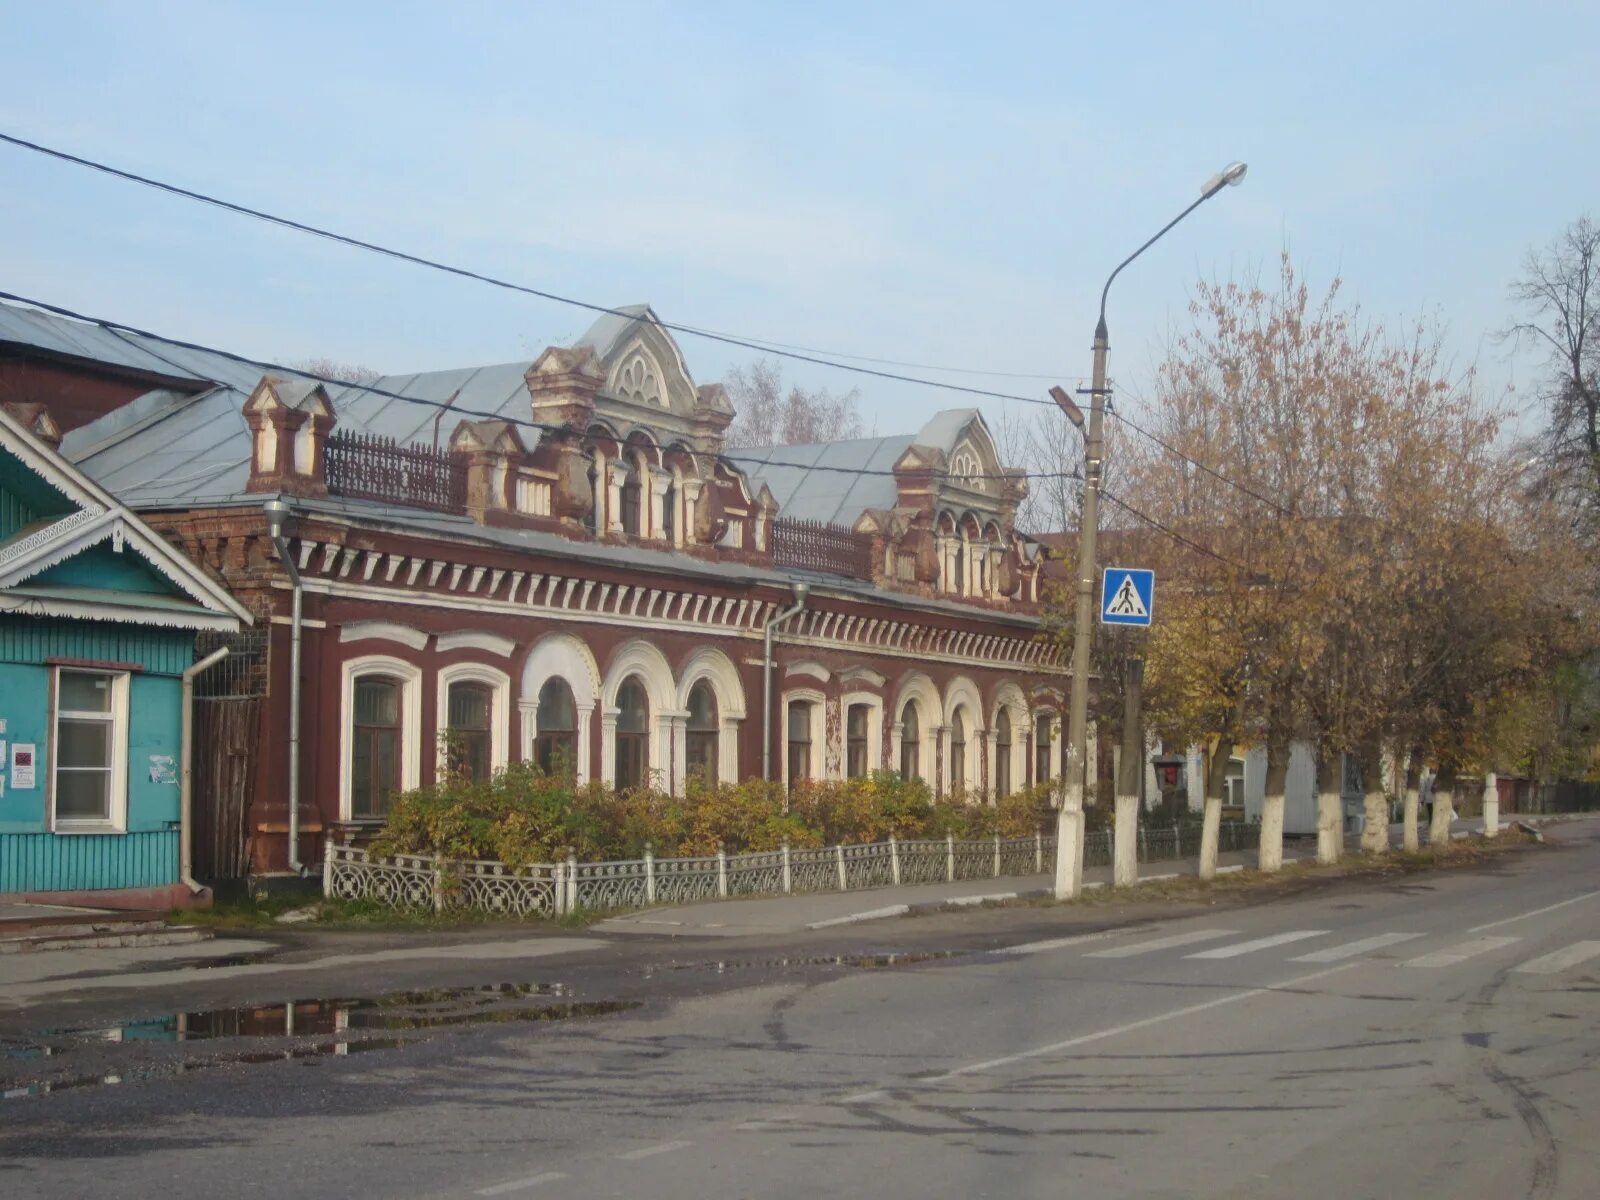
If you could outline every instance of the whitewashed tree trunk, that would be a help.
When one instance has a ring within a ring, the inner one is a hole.
[[[1123,794],[1120,789],[1115,799],[1115,811],[1113,881],[1114,886],[1129,886],[1138,882],[1137,842],[1139,800],[1137,795]]]
[[[1453,775],[1442,771],[1434,782],[1433,793],[1433,810],[1430,825],[1430,844],[1436,848],[1447,847],[1450,842],[1450,828],[1453,817]]]
[[[1496,773],[1490,772],[1485,775],[1482,807],[1483,831],[1485,837],[1496,837],[1499,831],[1499,799]]]
[[[1406,769],[1403,799],[1403,850],[1408,853],[1417,853],[1421,847],[1418,828],[1422,763],[1420,751],[1414,750],[1410,754]]]
[[[1362,766],[1364,823],[1361,840],[1361,848],[1364,854],[1383,854],[1389,849],[1389,806],[1386,792],[1381,749],[1377,744],[1369,744],[1365,751]]]
[[[1340,861],[1343,845],[1342,810],[1342,756],[1336,751],[1324,750],[1319,760],[1317,774],[1318,785],[1317,806],[1317,862],[1322,865],[1333,865]]]
[[[1207,795],[1204,799],[1203,820],[1198,869],[1199,878],[1207,880],[1214,878],[1217,870],[1220,827],[1220,810],[1222,806],[1221,796]]]
[[[1269,746],[1258,855],[1258,868],[1264,872],[1275,872],[1282,869],[1284,807],[1289,755],[1289,746],[1285,744],[1280,746]]]

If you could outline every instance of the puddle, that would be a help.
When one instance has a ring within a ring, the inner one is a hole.
[[[39,1034],[36,1042],[0,1044],[5,1059],[51,1059],[102,1041],[130,1046],[237,1038],[250,1039],[320,1038],[325,1040],[268,1048],[255,1047],[208,1055],[204,1061],[154,1065],[131,1072],[111,1072],[52,1081],[24,1082],[0,1091],[0,1098],[13,1099],[81,1087],[112,1085],[135,1079],[165,1078],[226,1063],[250,1064],[351,1054],[399,1047],[414,1039],[360,1036],[364,1031],[401,1032],[495,1023],[547,1022],[612,1014],[640,1007],[640,1001],[567,1001],[564,984],[507,984],[465,988],[414,990],[368,998],[303,1000],[276,1004],[235,1006],[176,1013],[104,1026],[54,1029]],[[533,998],[556,1000],[532,1006],[522,1002]]]
[[[720,960],[708,962],[673,964],[666,968],[674,971],[701,970],[722,974],[738,970],[787,968],[809,966],[833,966],[866,969],[903,966],[924,962],[950,959],[964,955],[965,951],[892,952],[874,955],[843,955],[797,956],[770,959]],[[648,968],[643,974],[648,979],[655,972]]]

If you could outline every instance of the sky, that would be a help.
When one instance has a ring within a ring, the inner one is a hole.
[[[1341,277],[1346,297],[1383,322],[1440,321],[1454,367],[1476,366],[1485,394],[1534,428],[1538,358],[1495,339],[1515,314],[1507,292],[1525,254],[1600,205],[1598,6],[1590,4],[741,4],[98,3],[0,1],[0,130],[253,206],[604,305],[650,302],[665,320],[838,354],[916,364],[905,373],[1033,397],[1086,375],[1098,293],[1110,268],[1197,196],[1202,181],[1235,158],[1250,164],[1246,181],[1204,205],[1120,277],[1109,300],[1112,372],[1124,396],[1142,394],[1197,282],[1271,271],[1285,248],[1315,285]],[[0,145],[0,289],[274,361],[321,355],[395,372],[517,360],[581,334],[591,315],[253,222]],[[978,404],[993,420],[1026,407],[792,363],[785,376],[806,386],[858,387],[867,424],[881,434],[916,430],[934,410]],[[718,380],[753,352],[683,336],[684,355],[698,383]]]

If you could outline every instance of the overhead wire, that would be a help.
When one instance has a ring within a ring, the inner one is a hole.
[[[444,273],[600,314],[631,318],[635,316],[620,309],[526,285],[359,238],[184,187],[0,131],[0,142],[232,213]],[[867,361],[899,364],[894,360],[842,355],[827,357],[825,352],[734,335],[656,318],[663,329],[832,369],[973,396],[1053,407],[1053,400],[913,376],[838,361],[843,357],[862,357]],[[1182,451],[1108,406],[1105,410],[1121,422],[1160,446],[1163,450],[1284,515],[1293,515],[1270,498]],[[975,369],[938,367],[921,364],[918,369],[986,373]]]

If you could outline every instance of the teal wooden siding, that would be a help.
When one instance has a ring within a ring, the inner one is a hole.
[[[102,622],[50,620],[20,616],[0,616],[0,662],[41,664],[51,657],[137,663],[150,674],[179,675],[194,661],[194,631],[147,628]]]
[[[0,834],[0,893],[15,892],[144,888],[169,885],[179,878],[178,831],[172,830],[122,834],[63,836],[48,834]]]

